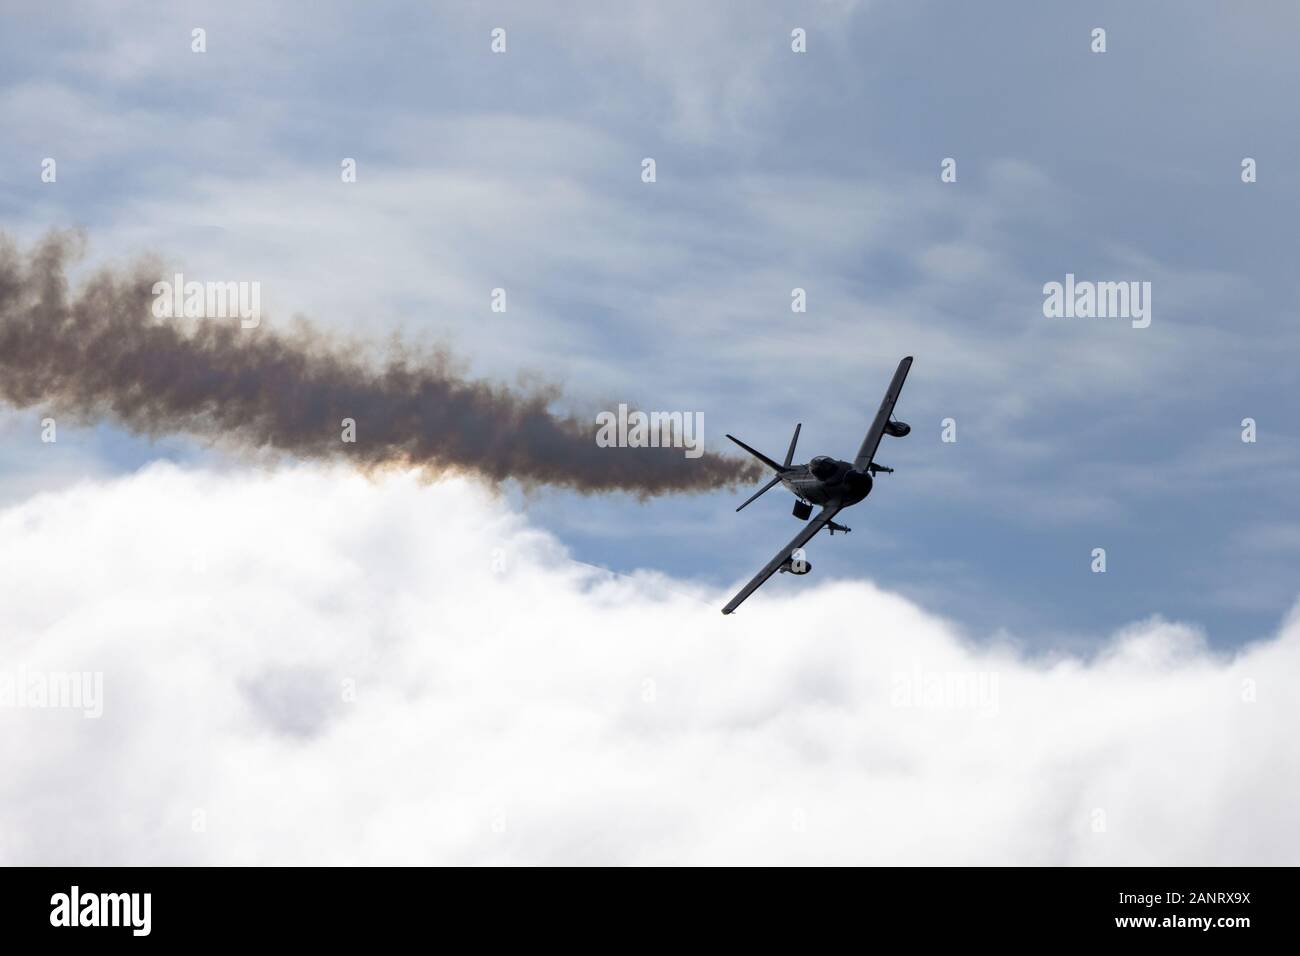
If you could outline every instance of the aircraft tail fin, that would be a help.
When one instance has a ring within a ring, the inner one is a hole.
[[[789,468],[791,465],[797,442],[801,428],[801,422],[796,427],[784,461],[784,467]]]

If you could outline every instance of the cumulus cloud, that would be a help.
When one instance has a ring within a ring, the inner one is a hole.
[[[646,571],[618,577],[581,564],[507,502],[472,483],[390,474],[377,481],[313,466],[277,472],[185,470],[161,463],[134,475],[40,495],[0,512],[0,668],[10,675],[103,672],[103,716],[34,706],[0,708],[0,859],[16,864],[275,863],[767,863],[1296,864],[1300,842],[1291,802],[1300,774],[1293,733],[1300,710],[1291,691],[1300,668],[1300,619],[1231,657],[1213,654],[1195,629],[1153,619],[1116,634],[1095,657],[1025,657],[1010,643],[972,643],[951,624],[865,581],[775,580],[731,619],[717,613],[728,592]]]

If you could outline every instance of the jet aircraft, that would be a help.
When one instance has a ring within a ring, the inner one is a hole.
[[[893,410],[914,359],[910,355],[900,361],[873,422],[852,463],[821,454],[804,465],[791,464],[802,424],[797,424],[783,464],[778,463],[731,435],[727,437],[773,470],[774,477],[737,508],[737,513],[780,482],[797,497],[792,515],[809,523],[781,551],[740,590],[721,611],[729,615],[775,572],[805,574],[813,567],[803,556],[802,548],[824,527],[832,534],[852,530],[832,520],[844,509],[864,500],[872,490],[874,476],[880,473],[892,473],[893,469],[876,463],[874,457],[884,436],[905,437],[911,430],[908,424],[893,419]],[[814,518],[811,513],[814,505],[821,507]]]

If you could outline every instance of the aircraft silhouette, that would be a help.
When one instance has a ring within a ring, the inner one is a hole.
[[[884,435],[903,437],[911,431],[910,426],[891,417],[913,359],[908,355],[900,361],[873,422],[852,463],[827,456],[817,456],[804,465],[791,465],[801,426],[797,424],[783,464],[778,464],[730,434],[728,438],[776,472],[773,478],[735,510],[740,511],[778,483],[782,484],[798,498],[793,510],[794,517],[808,521],[814,504],[822,506],[817,515],[761,570],[740,590],[721,611],[729,615],[776,571],[800,575],[808,573],[813,566],[803,558],[801,548],[825,526],[832,535],[837,531],[846,533],[852,530],[832,520],[840,511],[865,499],[873,488],[873,476],[881,472],[892,473],[893,469],[874,463],[874,456]]]

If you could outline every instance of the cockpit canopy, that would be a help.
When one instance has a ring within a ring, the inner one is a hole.
[[[817,478],[824,481],[832,477],[838,469],[838,463],[833,459],[827,456],[819,456],[812,459],[809,464],[810,471]]]

